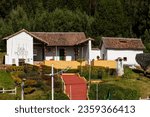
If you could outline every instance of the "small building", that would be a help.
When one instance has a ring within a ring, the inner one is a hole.
[[[143,53],[144,48],[145,48],[141,40],[142,39],[134,38],[128,38],[112,37],[102,37],[102,41],[100,45],[101,53],[101,58],[104,60],[116,60],[118,58],[122,58],[123,60],[123,64],[128,65],[138,65],[138,64],[135,59],[136,55],[136,54]]]
[[[4,38],[4,40],[6,40],[7,51],[5,57],[5,64],[9,64],[10,65],[14,64],[18,65],[22,62],[24,61],[25,63],[34,64],[35,61],[53,60],[58,61],[62,60],[65,61],[71,61],[80,59],[89,61],[90,63],[91,59],[91,38],[86,38],[84,32],[30,32],[24,29],[20,30],[20,31],[13,34],[9,36]]]

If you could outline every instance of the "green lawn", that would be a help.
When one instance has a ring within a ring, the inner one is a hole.
[[[8,73],[4,71],[0,71],[0,88],[11,89],[15,87],[15,85],[13,79],[11,77],[10,73]]]
[[[0,73],[0,88],[10,89],[14,89],[15,86],[17,86],[17,93],[16,95],[5,93],[0,93],[0,100],[20,100],[21,98],[21,84],[22,80],[21,78],[26,76],[25,86],[24,87],[25,95],[24,99],[27,100],[47,100],[51,99],[51,80],[45,76],[41,77],[41,81],[38,74],[36,75],[31,74],[28,70],[28,73],[30,78],[37,78],[32,80],[28,79],[28,75],[26,75],[23,71],[19,71],[7,72],[1,70]],[[62,82],[60,78],[58,77],[56,77],[54,81],[55,81],[55,94],[54,99],[57,100],[67,100],[69,99],[66,94],[63,93],[62,88]],[[32,71],[31,69],[30,71]],[[16,69],[16,66],[15,67]]]
[[[107,84],[113,84],[120,87],[125,88],[129,88],[135,90],[137,90],[142,98],[147,98],[145,97],[150,96],[150,79],[146,78],[142,77],[144,78],[140,78],[139,80],[135,79],[121,79],[117,81],[113,80],[115,81],[111,81],[104,83]]]
[[[112,96],[112,99],[116,99],[118,100],[123,99],[127,100],[129,99],[133,100],[141,98],[147,98],[147,96],[150,96],[150,78],[146,77],[143,75],[142,74],[133,72],[131,69],[127,68],[125,68],[125,72],[124,76],[120,77],[116,77],[109,75],[107,76],[109,77],[105,77],[102,79],[102,83],[99,83],[98,87],[98,91],[99,99],[106,99],[106,98],[109,92]],[[91,87],[89,91],[89,95],[90,99],[96,99],[97,92],[96,91],[96,84],[91,84]]]

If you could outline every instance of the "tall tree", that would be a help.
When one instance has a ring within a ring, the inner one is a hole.
[[[120,1],[121,0],[99,0],[99,2],[97,2],[97,7],[95,17],[95,21],[93,27],[93,31],[94,29],[93,34],[95,35],[112,36],[128,36],[129,32],[129,30],[128,23],[129,23],[125,14],[123,10],[123,7]]]
[[[22,7],[18,6],[17,7],[17,8],[11,11],[8,19],[8,23],[12,26],[13,31],[16,32],[21,29],[24,28],[28,30],[30,30],[30,23],[26,13]]]

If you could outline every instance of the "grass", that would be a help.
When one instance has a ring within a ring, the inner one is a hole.
[[[4,94],[0,94],[0,100],[16,100],[17,98],[17,96],[13,94],[9,94],[5,93]]]
[[[41,77],[36,75],[35,77],[35,74],[33,78],[38,77],[37,79],[33,79],[33,80],[28,79],[27,75],[22,71],[20,72],[17,71],[17,72],[14,71],[9,73],[4,71],[0,71],[0,88],[10,89],[14,89],[14,86],[17,86],[17,94],[15,95],[6,93],[2,94],[0,92],[0,100],[20,100],[21,98],[21,87],[22,77],[20,76],[24,76],[24,73],[26,77],[27,77],[25,83],[24,87],[25,95],[24,99],[27,100],[49,100],[51,97],[51,87],[50,78],[48,78],[45,76],[43,77],[42,75]],[[57,100],[68,100],[69,98],[63,93],[62,88],[62,82],[60,78],[58,77],[56,77],[54,81],[55,81],[55,94],[54,99]],[[29,77],[32,78],[33,75]],[[41,79],[38,79],[39,78]],[[32,90],[33,89],[35,90]]]
[[[11,77],[10,73],[8,73],[4,71],[0,71],[0,86],[1,88],[10,89],[14,88],[15,86],[13,79]]]
[[[126,68],[125,69],[125,73],[122,77],[118,77],[110,76],[110,75],[106,78],[102,79],[102,83],[99,84],[99,88],[101,88],[102,85],[110,86],[111,89],[112,85],[115,89],[119,91],[120,88],[125,89],[124,91],[129,90],[129,92],[131,88],[131,91],[137,91],[138,95],[139,98],[135,98],[135,99],[139,99],[140,97],[143,98],[147,98],[147,96],[150,96],[150,79],[139,73],[136,73],[131,70],[132,69]],[[94,96],[95,96],[95,94],[91,93],[96,90],[96,88],[97,87],[93,86],[91,91],[89,92]],[[98,95],[102,95],[102,93],[103,92],[107,92],[106,91],[106,89],[108,90],[108,88],[107,88],[103,88],[104,91],[105,89],[105,91],[99,92],[100,94]],[[118,98],[119,96],[120,95],[121,97],[121,93],[118,92]],[[95,97],[91,97],[93,98],[91,99],[95,99]],[[123,96],[122,99],[124,99]],[[94,85],[93,83],[92,85]],[[101,90],[103,89],[101,89],[99,89]],[[104,94],[106,93],[103,93]],[[132,96],[131,97],[132,99]]]
[[[135,90],[136,90],[141,94],[139,95],[143,98],[147,98],[145,97],[150,96],[150,80],[147,78],[144,78],[144,77],[139,80],[135,79],[122,79],[115,81],[116,80],[112,81],[104,82],[107,84],[113,84],[120,87],[125,88],[129,88]]]

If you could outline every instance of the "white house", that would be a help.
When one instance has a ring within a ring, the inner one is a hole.
[[[122,58],[123,60],[123,64],[130,65],[138,65],[135,59],[136,54],[143,53],[144,48],[145,48],[141,40],[142,39],[134,38],[121,38],[117,37],[119,38],[113,37],[102,37],[102,41],[100,45],[101,53],[101,58],[105,60],[116,60],[118,58]]]
[[[87,39],[84,33],[82,32],[28,32],[27,30],[23,29],[18,32],[16,32],[16,33],[4,38],[4,40],[6,40],[7,49],[7,53],[5,57],[5,64],[9,64],[10,65],[14,64],[18,65],[23,61],[26,63],[32,64],[35,62],[33,61],[53,60],[60,61],[58,60],[63,60],[68,61],[82,59],[86,60],[90,62],[93,59],[90,53],[91,53],[91,40],[93,39],[89,38]]]

